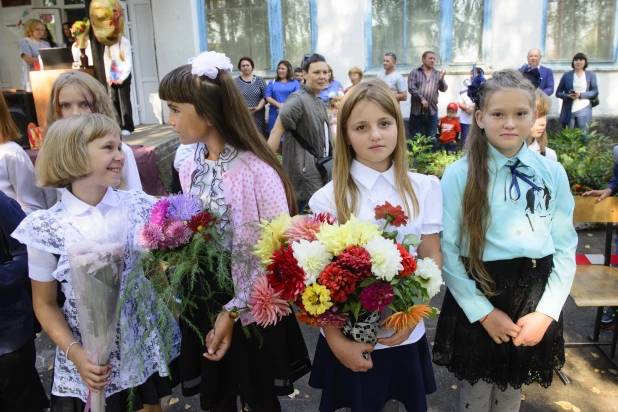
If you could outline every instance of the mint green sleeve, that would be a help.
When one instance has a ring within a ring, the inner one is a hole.
[[[474,280],[469,277],[460,258],[460,238],[462,222],[462,198],[467,174],[462,165],[462,159],[447,168],[441,181],[442,192],[444,201],[443,206],[443,231],[441,235],[441,244],[443,255],[443,278],[453,296],[471,323],[477,321],[492,311],[493,306],[477,287]]]
[[[578,241],[578,237],[573,225],[574,200],[571,193],[567,175],[563,167],[560,165],[555,181],[555,202],[556,206],[554,214],[552,227],[550,231],[555,250],[553,257],[553,263],[554,267],[550,275],[544,292],[537,306],[536,311],[543,313],[557,321],[563,306],[570,292],[576,270],[575,253]]]

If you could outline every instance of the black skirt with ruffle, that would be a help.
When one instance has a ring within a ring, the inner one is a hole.
[[[542,387],[548,387],[552,384],[553,371],[561,369],[565,361],[563,331],[563,318],[561,313],[558,321],[552,321],[540,343],[534,346],[515,346],[512,341],[497,345],[479,322],[470,323],[463,311],[457,303],[450,291],[447,289],[437,326],[433,355],[433,360],[437,365],[444,366],[458,378],[474,384],[481,379],[489,383],[494,383],[503,391],[509,385],[517,389],[537,381]],[[515,322],[520,318],[535,311],[544,292],[553,267],[552,255],[536,260],[536,264],[529,258],[484,262],[486,269],[496,283],[496,290],[499,294],[489,299],[494,307],[503,311]]]

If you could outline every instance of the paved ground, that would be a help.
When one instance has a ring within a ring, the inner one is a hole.
[[[589,412],[601,412],[618,411],[618,368],[610,363],[600,350],[593,347],[578,349],[567,349],[567,362],[563,370],[572,383],[568,386],[563,385],[555,374],[553,386],[545,390],[538,385],[524,387],[523,394],[525,398],[521,408],[521,412],[562,411],[567,410]],[[458,411],[458,381],[444,368],[435,366],[435,375],[439,390],[428,397],[429,411],[434,412]],[[565,305],[565,341],[583,340],[591,333],[596,309],[578,309],[570,298]],[[309,412],[318,411],[320,391],[308,387],[307,376],[298,382],[296,386],[300,393],[293,399],[286,397],[281,398],[284,412]],[[42,336],[37,340],[38,360],[37,365],[45,387],[49,390],[52,372],[49,366],[53,364],[54,346],[46,336]],[[580,231],[578,253],[603,253],[604,231]],[[199,410],[199,400],[195,398],[183,398],[177,390],[173,396],[165,400],[164,412]],[[306,342],[312,357],[317,339],[317,328],[302,327]],[[435,321],[426,322],[428,341],[433,342],[435,330]],[[431,302],[437,307],[441,307],[444,291]],[[404,411],[394,403],[387,408],[388,412]],[[601,339],[610,340],[610,332],[603,331]]]

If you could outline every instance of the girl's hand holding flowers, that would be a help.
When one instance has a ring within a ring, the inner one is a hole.
[[[355,372],[365,372],[372,369],[373,365],[370,353],[375,349],[371,344],[356,342],[345,337],[339,328],[329,326],[325,326],[323,330],[329,346],[333,353],[342,364],[349,369]],[[364,358],[366,353],[367,359]]]
[[[88,360],[85,352],[81,345],[76,345],[72,350],[71,355],[71,359],[77,368],[81,378],[88,390],[94,393],[100,393],[100,389],[110,384],[109,378],[111,374],[111,367],[109,362],[104,366],[95,365]]]

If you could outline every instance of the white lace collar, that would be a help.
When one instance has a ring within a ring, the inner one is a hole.
[[[66,188],[61,189],[62,193],[61,200],[70,214],[77,216],[87,212],[94,207],[79,199]],[[109,186],[103,198],[96,208],[101,209],[101,206],[105,205],[107,209],[111,209],[119,204],[119,198],[117,192]]]

